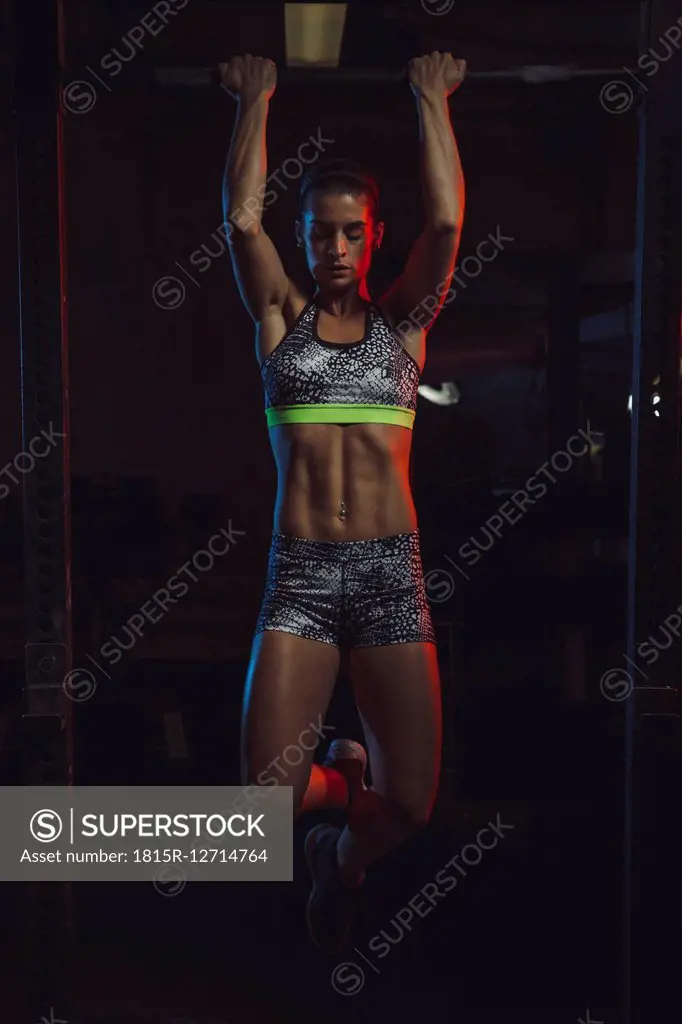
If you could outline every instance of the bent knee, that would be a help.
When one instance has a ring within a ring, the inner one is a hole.
[[[410,831],[418,831],[424,828],[430,821],[436,797],[437,787],[436,780],[423,778],[410,780],[410,784],[404,784],[392,787],[389,796]]]
[[[387,796],[375,791],[372,795],[374,799],[380,802],[383,812],[393,819],[395,825],[400,826],[406,834],[413,834],[424,828],[430,820],[432,814],[434,799],[431,794],[394,794]],[[364,810],[371,817],[379,808],[372,807],[371,799],[364,804]]]
[[[426,827],[431,817],[432,811],[432,801],[413,801],[409,800],[402,803],[398,806],[406,825],[410,832],[417,832]]]

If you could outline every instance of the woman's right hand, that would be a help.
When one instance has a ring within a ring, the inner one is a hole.
[[[277,69],[275,64],[271,59],[245,54],[247,55],[232,57],[228,63],[221,63],[219,67],[223,86],[235,99],[255,99],[263,96],[269,100],[274,93],[277,82]]]

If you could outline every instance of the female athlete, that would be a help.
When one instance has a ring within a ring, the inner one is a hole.
[[[436,52],[412,60],[407,71],[418,110],[425,223],[401,275],[375,303],[366,284],[372,258],[384,235],[376,181],[361,166],[346,159],[320,159],[312,162],[302,180],[296,235],[312,278],[310,294],[303,293],[286,274],[275,247],[261,225],[267,184],[266,122],[277,81],[274,62],[246,54],[220,66],[224,86],[237,100],[238,110],[224,178],[224,210],[233,264],[243,301],[256,326],[256,352],[264,385],[267,423],[279,477],[267,582],[254,639],[245,692],[242,741],[243,784],[259,784],[285,749],[300,745],[302,762],[288,772],[296,814],[319,808],[348,808],[344,831],[321,824],[307,834],[305,848],[313,882],[306,918],[313,941],[331,953],[344,947],[366,869],[428,822],[437,791],[441,744],[440,686],[434,632],[424,586],[417,519],[409,482],[411,439],[427,333],[442,305],[453,274],[464,213],[464,182],[447,100],[463,80],[466,63]],[[358,743],[334,741],[322,767],[298,739],[326,715],[343,652],[347,656],[353,690],[368,746],[372,786],[364,785],[367,754]]]

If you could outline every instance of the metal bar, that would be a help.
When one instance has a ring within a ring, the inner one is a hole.
[[[622,68],[617,71],[610,69],[581,69],[565,65],[529,65],[513,68],[482,71],[471,71],[467,73],[466,82],[522,81],[531,84],[541,83],[547,81],[561,81],[585,77],[610,78],[617,74],[622,74]],[[365,83],[408,83],[407,70],[395,71],[366,68],[293,68],[287,67],[277,72],[284,84],[293,84],[311,82],[320,82],[333,84],[339,81]]]
[[[15,0],[13,12],[15,59],[13,98],[16,133],[23,451],[34,460],[23,476],[26,610],[26,648],[22,747],[24,784],[36,786],[68,785],[72,780],[72,708],[62,685],[71,661],[71,618],[69,520],[67,360],[63,297],[65,293],[63,182],[61,163],[62,124],[58,109],[58,74],[63,0],[36,0],[31,5]],[[29,959],[29,982],[24,1011],[26,1024],[55,1019],[74,1021],[68,994],[70,914],[70,887],[64,883],[29,882],[24,923]]]
[[[679,819],[672,790],[679,785],[681,759],[679,721],[673,711],[647,715],[643,688],[677,689],[682,671],[682,645],[675,641],[643,670],[639,648],[649,636],[656,636],[679,604],[680,475],[680,320],[682,309],[682,123],[678,115],[682,98],[682,65],[672,56],[650,79],[639,112],[638,182],[636,237],[635,309],[633,355],[627,657],[630,661],[632,694],[625,704],[624,848],[624,1024],[640,1024],[660,1018],[679,1019],[682,1014],[676,971],[682,954],[680,916],[671,894],[679,887],[679,862],[682,855]],[[654,52],[679,14],[672,0],[643,0],[640,53]],[[656,391],[661,401],[651,402]]]
[[[284,67],[278,69],[278,84],[284,87],[312,85],[355,85],[392,86],[408,82],[406,69],[396,70],[373,68],[333,67]],[[530,65],[516,68],[468,72],[465,84],[509,82],[537,85],[581,79],[622,79],[626,69],[583,69],[565,65]],[[189,66],[169,64],[150,64],[138,60],[126,66],[120,75],[125,80],[143,83],[155,82],[163,86],[189,88],[205,88],[220,85],[219,71],[216,66]],[[73,79],[64,79],[64,85]]]

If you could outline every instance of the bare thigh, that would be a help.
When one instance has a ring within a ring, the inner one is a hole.
[[[265,630],[254,638],[246,684],[242,723],[242,781],[244,785],[272,785],[273,778],[279,785],[292,786],[294,790],[294,808],[298,811],[307,786],[316,747],[320,740],[324,721],[337,677],[339,665],[339,649],[331,645],[275,630]]]
[[[356,701],[365,732],[371,766],[373,790],[399,807],[417,824],[427,821],[435,800],[440,771],[442,726],[440,682],[436,648],[433,644],[402,643],[376,647],[352,649],[350,656],[351,678]]]

